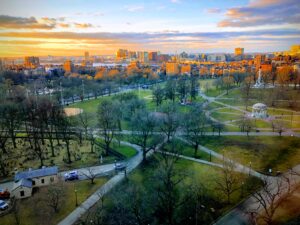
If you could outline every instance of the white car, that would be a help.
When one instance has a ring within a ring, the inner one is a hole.
[[[1,200],[0,201],[0,210],[2,210],[2,211],[7,209],[8,207],[8,205],[5,201]]]

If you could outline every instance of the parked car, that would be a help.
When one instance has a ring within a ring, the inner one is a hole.
[[[116,169],[114,170],[120,171],[125,169],[126,167],[127,166],[123,163],[116,163],[114,167]]]
[[[79,180],[77,179],[79,179],[78,172],[79,171],[70,171],[72,172],[65,173],[64,176],[65,181]]]
[[[7,209],[8,207],[8,205],[5,201],[1,200],[0,201],[0,210],[2,210],[2,211]]]
[[[0,189],[0,199],[9,199],[10,197],[10,192],[6,189],[7,190]]]

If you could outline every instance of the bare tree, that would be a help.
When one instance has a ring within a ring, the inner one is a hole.
[[[164,90],[165,89],[163,89],[159,86],[158,86],[154,88],[152,92],[153,98],[154,102],[155,100],[156,106],[162,105],[161,104],[163,100],[165,95]]]
[[[254,125],[251,119],[246,116],[248,115],[243,115],[239,121],[238,122],[239,127],[241,131],[242,132],[246,132],[247,134],[247,136],[249,136],[249,132],[252,130]]]
[[[180,209],[180,208],[186,201],[180,192],[181,192],[180,186],[182,185],[187,175],[185,172],[176,168],[176,164],[179,158],[177,154],[175,153],[171,155],[162,153],[159,159],[159,163],[158,168],[153,178],[155,182],[154,193],[156,194],[155,203],[155,209],[154,214],[157,219],[159,224],[164,224],[173,225],[178,223],[176,220],[176,216]]]
[[[169,143],[171,136],[172,138],[175,134],[179,126],[179,121],[180,121],[178,109],[176,105],[172,102],[169,102],[163,106],[162,109],[163,114],[160,117],[159,122],[160,130],[167,136],[167,140]]]
[[[239,184],[240,182],[240,178],[236,172],[235,171],[235,167],[236,167],[233,161],[225,159],[223,159],[222,167],[221,172],[221,176],[216,180],[217,186],[217,188],[220,192],[225,194],[227,199],[227,204],[230,204],[231,199],[231,195],[240,188]]]
[[[243,81],[241,92],[242,90],[242,97],[244,101],[246,108],[247,111],[248,107],[248,106],[251,93],[251,86],[252,81],[251,76],[247,76],[244,80],[244,83]]]
[[[62,202],[63,202],[64,196],[64,189],[61,183],[57,184],[48,186],[47,190],[47,194],[46,201],[48,206],[53,209],[55,213],[58,213]]]
[[[193,146],[194,148],[194,157],[197,157],[198,148],[202,137],[203,137],[204,133],[205,123],[206,119],[205,114],[201,106],[197,105],[192,108],[190,112],[189,112],[184,115],[182,123],[184,128],[185,136]]]
[[[132,138],[134,143],[140,146],[141,146],[143,153],[143,160],[145,163],[146,159],[146,154],[151,150],[155,149],[156,143],[151,140],[152,135],[155,127],[156,127],[156,119],[153,114],[145,110],[140,110],[134,114],[130,123],[131,124],[132,132]],[[139,132],[136,135],[135,132]]]
[[[99,126],[100,130],[100,134],[103,135],[105,144],[105,152],[107,156],[110,146],[110,145],[115,135],[116,131],[120,130],[120,123],[121,115],[120,106],[119,102],[115,101],[107,100],[103,100],[100,104],[98,108],[98,112],[97,113]]]
[[[255,212],[257,220],[262,220],[269,225],[273,224],[274,216],[278,209],[287,198],[290,197],[293,192],[293,187],[290,185],[292,184],[291,179],[290,173],[287,177],[277,177],[275,178],[271,177],[267,177],[263,180],[261,189],[255,191],[252,195],[254,199],[256,204],[255,209],[248,210],[251,212]]]
[[[85,139],[89,138],[88,137],[88,130],[89,122],[91,118],[91,114],[87,112],[82,112],[78,115],[78,119],[80,123],[80,124],[83,128],[85,133]]]
[[[90,167],[88,168],[83,171],[82,170],[82,175],[83,175],[92,182],[91,183],[91,184],[95,184],[95,183],[94,181],[97,175],[94,170],[95,169],[93,169]]]

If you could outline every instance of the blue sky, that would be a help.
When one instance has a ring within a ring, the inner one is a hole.
[[[161,52],[172,53],[176,51],[199,52],[232,52],[235,47],[244,47],[246,52],[275,51],[287,50],[291,44],[300,44],[300,0],[177,0],[155,0],[149,1],[131,0],[127,1],[123,0],[48,0],[44,1],[38,0],[1,0],[0,17],[0,56],[19,56],[28,54],[45,55],[77,55],[86,50],[94,54],[112,54],[119,48],[127,48],[133,50],[160,50]]]

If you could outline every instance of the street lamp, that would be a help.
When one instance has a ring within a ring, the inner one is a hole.
[[[75,194],[75,205],[77,208],[78,204],[77,193],[77,189],[74,190]]]
[[[249,177],[251,174],[252,162],[250,161],[249,173]]]
[[[244,182],[242,182],[241,191],[241,196],[243,199],[244,195]]]

